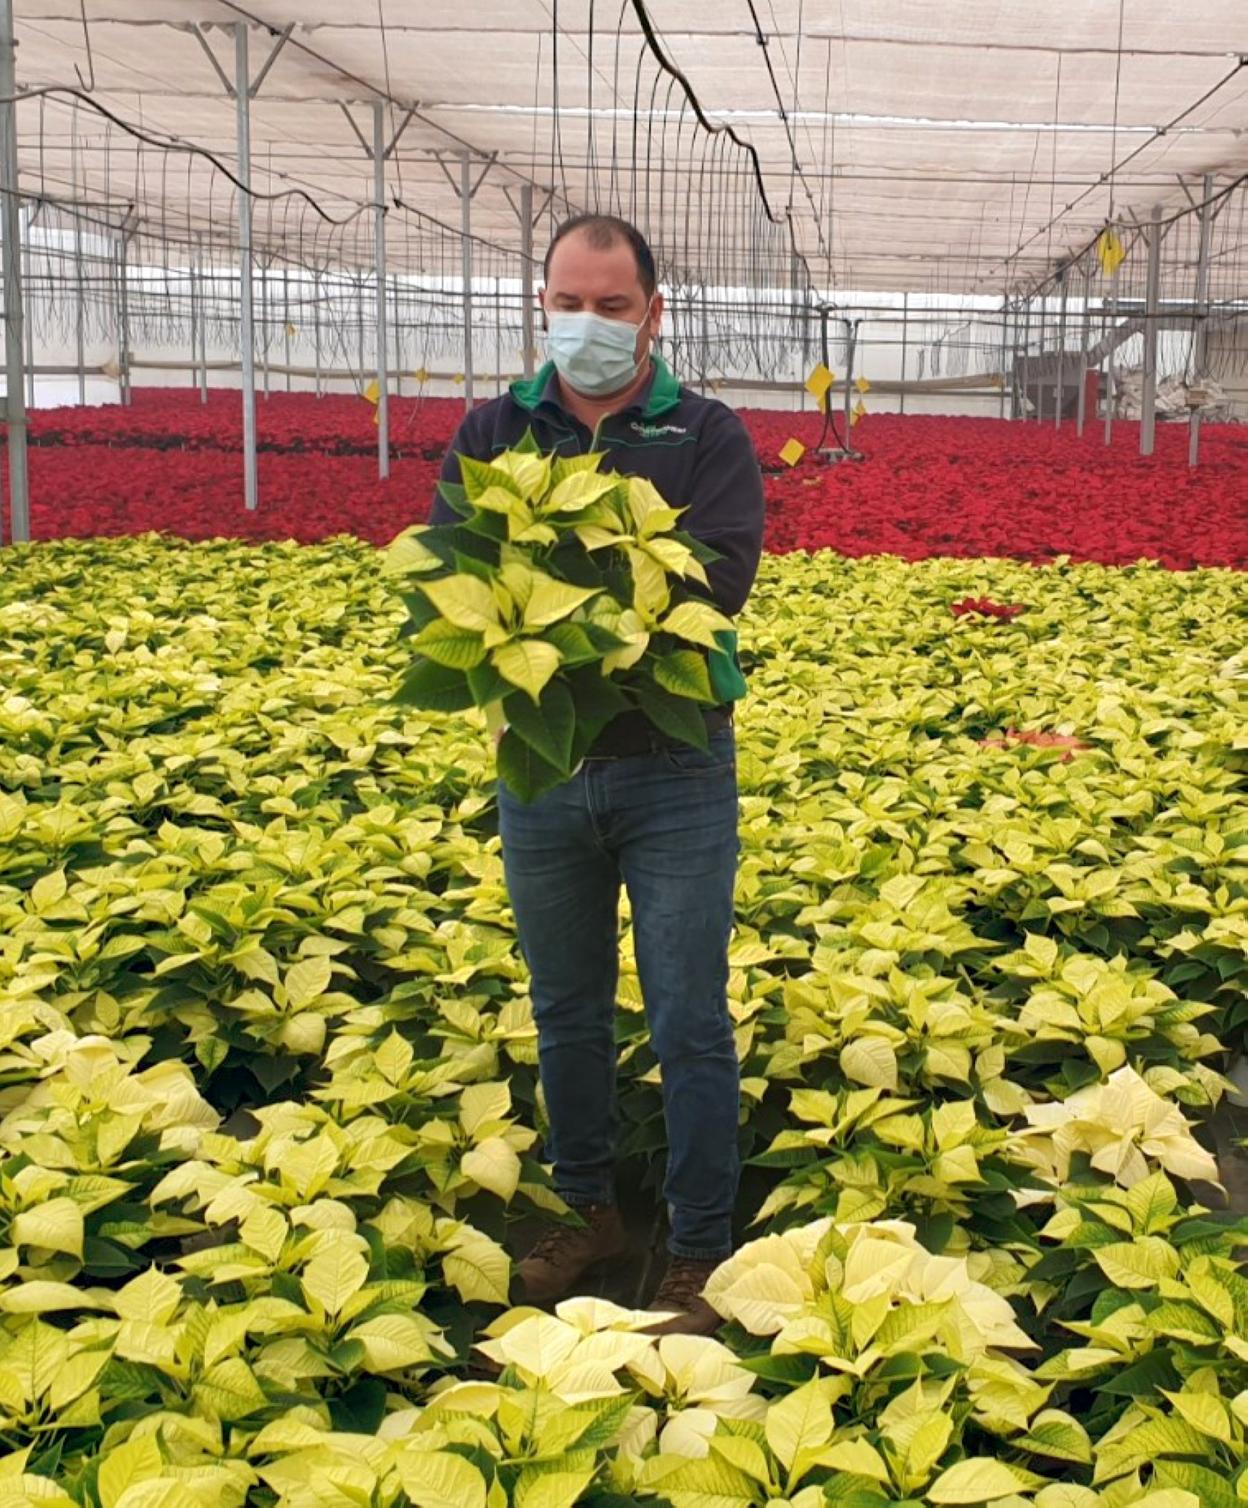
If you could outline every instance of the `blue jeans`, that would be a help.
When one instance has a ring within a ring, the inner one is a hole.
[[[732,1217],[738,1182],[738,1067],[726,993],[738,842],[738,821],[734,734],[730,728],[712,736],[709,755],[684,746],[618,759],[588,759],[571,779],[526,807],[499,785],[500,822],[506,878],[522,948],[530,969],[541,1078],[551,1127],[545,1154],[554,1164],[556,1189],[570,1205],[612,1201],[617,1132],[615,1023],[621,882],[631,901],[637,963],[653,1045],[661,1070],[668,1153],[664,1190],[674,1256],[720,1260],[732,1252]]]

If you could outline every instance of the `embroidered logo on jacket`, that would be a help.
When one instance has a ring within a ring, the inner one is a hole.
[[[659,439],[666,435],[687,435],[688,429],[674,425],[653,425],[640,423],[633,421],[629,427],[644,439],[649,440]]]

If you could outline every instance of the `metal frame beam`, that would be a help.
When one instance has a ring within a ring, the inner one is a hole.
[[[374,170],[376,294],[376,356],[378,393],[377,408],[379,477],[384,480],[390,476],[388,382],[388,322],[386,276],[386,232],[385,165],[387,153],[385,142],[385,104],[379,100],[374,105],[374,137],[372,153]]]
[[[191,23],[188,29],[195,37],[221,82],[228,98],[236,98],[240,84],[230,79],[207,39],[203,25],[199,23]],[[246,87],[251,98],[255,98],[268,75],[294,31],[295,23],[291,22],[282,31],[254,82],[248,80]]]
[[[1199,245],[1195,292],[1195,302],[1200,316],[1193,333],[1193,370],[1198,382],[1205,376],[1207,361],[1211,236],[1214,215],[1212,201],[1213,175],[1207,174],[1203,177]],[[1189,467],[1198,466],[1202,416],[1199,408],[1192,407],[1189,421]]]
[[[1152,456],[1155,444],[1156,402],[1158,348],[1158,318],[1160,306],[1160,266],[1162,235],[1161,219],[1163,206],[1155,205],[1151,213],[1151,224],[1147,235],[1148,243],[1141,424],[1140,437],[1140,455]]]
[[[460,154],[461,176],[458,184],[446,164],[441,153],[432,154],[457,196],[471,200],[475,197],[498,158],[497,151],[490,153],[475,181],[472,181],[470,169],[473,155],[468,150]],[[469,165],[469,171],[465,173],[461,169],[464,164]]]
[[[198,382],[201,404],[208,404],[207,314],[207,284],[204,278],[205,264],[203,253],[203,236],[197,238],[197,261],[200,284],[199,305],[199,321]]]
[[[242,368],[242,385],[245,507],[252,512],[258,507],[258,484],[254,342],[253,265],[253,208],[251,192],[250,84],[249,31],[246,23],[240,22],[234,26],[236,81],[235,87],[238,165],[238,176],[243,188],[238,192],[240,311],[240,349]]]
[[[254,81],[249,86],[249,92],[252,99],[256,98],[264,82],[294,30],[295,22],[288,24],[278,38],[268,57]]]
[[[24,313],[21,268],[19,179],[16,118],[16,49],[12,0],[0,0],[0,201],[3,247],[3,261],[8,473],[11,532],[14,544],[30,540],[27,452],[27,415],[23,385],[23,333]],[[4,541],[3,513],[0,509],[0,544]]]
[[[258,505],[258,479],[256,429],[253,207],[251,188],[251,154],[250,101],[256,97],[294,31],[293,21],[282,30],[253,82],[251,75],[249,48],[249,21],[232,23],[235,45],[235,64],[233,81],[220,63],[200,24],[193,24],[189,27],[221,82],[227,96],[235,100],[239,189],[238,197],[240,317],[240,349],[242,377],[244,496],[247,509],[254,512]],[[268,332],[266,319],[265,365],[267,394],[268,360]],[[201,394],[206,402],[206,351],[202,366],[205,378]],[[267,275],[262,290],[267,306]]]
[[[1108,447],[1112,442],[1113,428],[1117,398],[1116,381],[1115,347],[1111,344],[1106,360],[1106,378],[1103,444]],[[1120,263],[1116,261],[1110,277],[1109,316],[1109,327],[1112,332],[1117,324]],[[1116,234],[1115,226],[1111,223],[1106,226],[1106,232],[1111,235]]]
[[[1055,429],[1060,431],[1062,424],[1062,412],[1065,395],[1065,363],[1067,328],[1069,266],[1065,266],[1060,275],[1060,297],[1057,342],[1057,357],[1055,381]]]
[[[33,209],[23,212],[19,217],[22,276],[24,303],[29,303],[30,307],[24,310],[25,362],[26,368],[26,401],[28,410],[35,408],[37,395],[35,373],[34,317],[33,229],[41,206],[37,203]]]
[[[1077,399],[1076,424],[1077,437],[1083,438],[1086,424],[1086,404],[1088,381],[1088,352],[1091,333],[1091,316],[1090,299],[1091,265],[1086,260],[1083,268],[1082,299],[1082,311],[1080,347],[1079,388]]]
[[[535,221],[533,213],[533,192],[531,184],[521,186],[519,214],[521,237],[522,360],[524,377],[528,378],[534,375],[536,356],[535,302],[533,247],[533,232]]]
[[[121,402],[127,406],[131,403],[132,391],[132,360],[133,354],[130,336],[129,313],[128,248],[138,222],[133,211],[128,209],[119,231],[115,253],[118,287],[119,384]],[[137,223],[132,225],[132,217]]]
[[[461,159],[461,268],[463,303],[465,412],[471,412],[474,405],[472,271],[471,202],[489,167],[489,162],[474,186],[472,182],[472,155],[465,149]]]

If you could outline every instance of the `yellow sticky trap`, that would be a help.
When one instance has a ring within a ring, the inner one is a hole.
[[[430,373],[423,367],[412,373],[413,380],[422,385],[430,379]]]
[[[795,438],[790,438],[778,453],[779,458],[791,467],[797,464],[805,452],[806,447]]]
[[[1112,276],[1125,258],[1126,252],[1120,237],[1113,230],[1107,229],[1098,238],[1097,251],[1102,269],[1106,276]]]
[[[296,337],[298,333],[297,329],[293,324],[288,322],[285,327],[285,334],[292,339]]]
[[[721,391],[723,386],[721,379],[712,377],[710,385],[712,390],[717,393]]]
[[[374,379],[363,391],[362,396],[365,401],[371,404],[375,405],[379,403],[380,395],[380,387],[378,381]]]
[[[455,373],[451,379],[454,384],[460,385],[464,383],[464,374],[460,373]]]
[[[864,377],[861,376],[855,380],[854,386],[857,392],[864,395],[871,390],[871,383]]]
[[[860,400],[854,407],[851,413],[851,425],[855,424],[865,417],[867,413],[865,406]]]
[[[805,387],[816,399],[821,399],[832,385],[835,379],[834,373],[830,371],[826,365],[820,363],[812,371],[806,380]]]

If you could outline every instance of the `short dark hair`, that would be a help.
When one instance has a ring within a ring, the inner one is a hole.
[[[552,255],[559,243],[573,233],[583,233],[594,248],[604,250],[623,240],[629,245],[635,255],[640,283],[647,297],[653,297],[657,287],[657,275],[654,255],[644,236],[633,224],[619,217],[603,214],[587,213],[570,218],[559,226],[547,250],[544,261],[544,276],[548,279]]]

